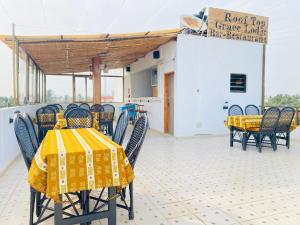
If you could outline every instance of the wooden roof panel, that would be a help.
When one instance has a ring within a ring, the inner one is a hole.
[[[161,45],[171,40],[176,39],[177,35],[180,31],[179,29],[172,29],[174,30],[153,31],[136,33],[120,34],[79,35],[43,36],[16,36],[21,48],[25,50],[46,74],[59,73],[85,72],[90,71],[91,62],[93,57],[100,57],[103,63],[110,69],[123,67],[135,61],[149,52],[156,49]],[[13,36],[0,35],[0,39],[10,47],[13,48]]]

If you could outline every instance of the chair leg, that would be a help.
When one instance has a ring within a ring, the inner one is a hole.
[[[35,192],[31,190],[30,193],[30,212],[29,225],[33,225],[34,210],[35,198]]]
[[[129,220],[133,220],[134,218],[134,203],[133,205],[134,200],[133,195],[133,183],[132,181],[129,185],[130,202],[129,216]]]
[[[36,205],[35,209],[36,213],[36,216],[39,217],[41,213],[41,208],[42,210],[41,206],[42,202],[41,204],[41,193],[39,192],[37,192],[35,196]]]
[[[286,146],[289,150],[290,146],[290,134],[288,131],[286,134]]]
[[[247,137],[247,133],[245,132],[243,132],[242,137],[242,147],[244,151],[246,151]]]

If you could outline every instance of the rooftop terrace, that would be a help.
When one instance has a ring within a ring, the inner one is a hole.
[[[255,148],[248,147],[246,151],[242,151],[240,145],[230,148],[228,142],[229,136],[213,136],[209,135],[178,139],[150,131],[145,141],[135,172],[135,196],[136,212],[134,221],[129,221],[126,212],[118,208],[117,214],[118,224],[159,225],[175,224],[224,225],[230,224],[255,225],[263,224],[272,225],[294,225],[299,224],[300,218],[300,166],[299,162],[300,158],[300,140],[293,138],[290,150],[280,146],[276,153],[265,147],[260,155]],[[0,208],[0,224],[20,225],[28,223],[28,195],[29,189],[26,181],[27,174],[23,160],[20,156],[15,162],[0,178],[0,185],[1,189],[0,196],[1,201]],[[107,224],[102,220],[92,224]],[[44,224],[54,224],[51,220]]]

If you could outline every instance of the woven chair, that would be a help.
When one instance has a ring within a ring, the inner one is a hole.
[[[46,106],[53,108],[53,109],[57,114],[60,110],[59,107],[55,104],[50,104]]]
[[[284,140],[285,142],[284,146],[285,145],[289,150],[290,144],[290,130],[291,126],[295,113],[295,109],[290,107],[284,107],[281,111],[277,127],[276,126],[276,131],[277,145],[283,145],[279,143],[280,140]]]
[[[128,124],[128,115],[127,111],[123,111],[120,115],[118,119],[114,134],[113,133],[112,140],[115,142],[120,145],[122,145],[125,135]]]
[[[101,105],[99,104],[93,104],[91,107],[91,111],[94,112],[99,112],[99,111],[101,107]]]
[[[250,104],[251,105],[247,105],[245,108],[245,115],[260,115],[260,111],[258,107],[256,105]]]
[[[88,110],[90,110],[90,108],[89,104],[85,103],[82,103],[78,106],[81,108]]]
[[[137,159],[143,143],[148,129],[148,120],[146,115],[142,115],[136,122],[133,129],[132,133],[125,150],[126,155],[133,169],[134,169],[135,164]],[[116,203],[117,207],[124,209],[126,209],[128,212],[129,219],[132,220],[134,219],[134,215],[133,194],[133,182],[129,184],[129,204],[127,203],[126,196],[126,188],[123,188],[118,194],[121,199],[121,203]],[[91,196],[90,198],[96,201],[95,208],[98,206],[99,202],[102,202],[107,203],[107,199],[102,199],[104,188],[97,197]]]
[[[81,108],[78,107],[71,110],[66,114],[67,128],[71,129],[74,128],[92,128],[93,126],[93,114],[88,110]]]
[[[41,108],[36,111],[36,115],[38,126],[38,132],[39,142],[41,142],[45,136],[48,130],[52,130],[54,127],[56,123],[56,113],[53,107],[46,106]]]
[[[60,109],[58,110],[63,110],[63,106],[60,104],[53,104],[55,105]]]
[[[231,116],[244,115],[243,110],[239,105],[232,105],[228,110],[228,116]]]
[[[77,104],[71,103],[68,105],[67,104],[67,109],[72,108],[77,108],[79,106]]]
[[[233,147],[233,143],[236,142],[241,143],[243,147],[243,151],[244,150],[246,149],[246,145],[244,139],[245,141],[245,134],[243,130],[238,129],[234,127],[230,127],[230,146]],[[228,110],[228,116],[236,116],[243,115],[243,109],[238,105],[232,105]]]
[[[259,129],[246,130],[248,131],[248,135],[246,136],[250,137],[250,135],[253,135],[256,141],[255,145],[258,147],[260,153],[263,146],[264,148],[263,144],[270,144],[274,151],[276,151],[277,147],[276,138],[276,128],[279,120],[280,114],[280,109],[276,107],[272,107],[268,109],[267,109],[263,116],[261,124]],[[271,140],[269,142],[265,141],[266,136],[267,137]]]
[[[108,135],[112,136],[113,134],[113,122],[115,110],[115,108],[113,105],[109,104],[105,104],[101,106],[99,110],[99,124],[102,132]]]
[[[20,113],[15,116],[14,121],[14,129],[17,140],[24,160],[27,168],[29,170],[33,159],[37,150],[35,146],[32,141],[31,135],[27,123],[22,115]],[[30,187],[30,208],[29,225],[36,225],[42,223],[51,218],[54,217],[53,209],[49,205],[52,199],[49,199],[43,194]],[[77,204],[80,204],[80,200],[76,200],[78,201],[73,201],[68,205],[64,207],[66,209],[72,207],[75,209]],[[34,221],[34,211],[37,217],[36,221]],[[65,196],[70,200],[69,194],[66,193]],[[49,211],[49,213],[45,212]]]
[[[35,128],[34,129],[34,125],[31,118],[27,113],[23,113],[22,115],[24,120],[25,121],[29,131],[32,142],[36,150],[39,146],[39,143]]]

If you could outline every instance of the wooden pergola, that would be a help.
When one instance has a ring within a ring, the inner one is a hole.
[[[107,69],[122,68],[134,62],[148,53],[156,49],[161,45],[175,39],[180,31],[180,29],[174,29],[170,30],[152,31],[145,32],[120,34],[75,35],[33,36],[0,35],[0,39],[14,51],[14,78],[15,82],[14,89],[18,89],[18,64],[18,58],[22,57],[19,53],[19,48],[22,48],[27,55],[31,58],[39,69],[45,74],[60,74],[86,72],[93,72],[94,90],[94,103],[100,103],[101,99],[101,69]],[[15,95],[18,96],[18,90],[16,90]]]

